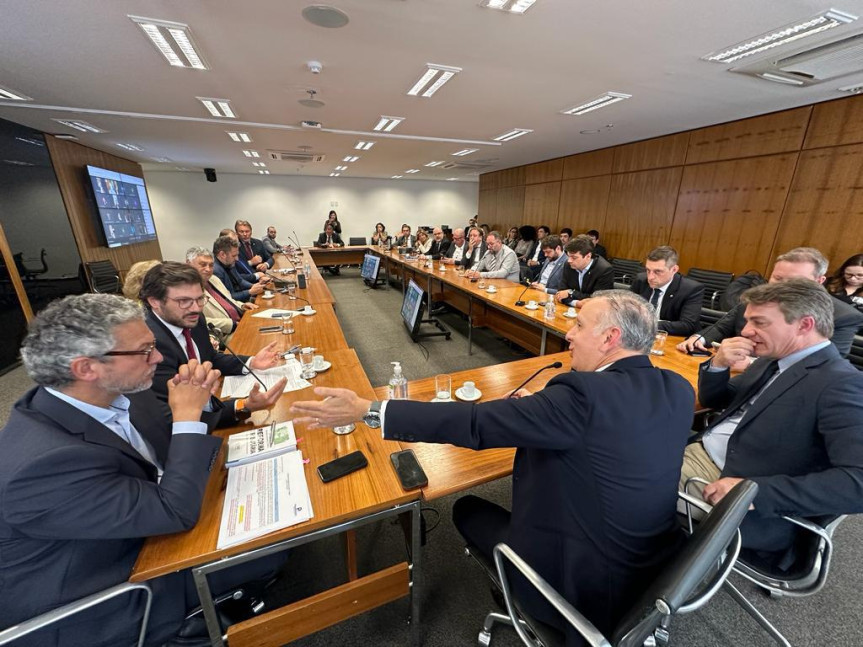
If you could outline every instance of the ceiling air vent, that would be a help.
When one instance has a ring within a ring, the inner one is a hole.
[[[447,162],[437,168],[449,170],[453,169],[471,171],[479,171],[491,168],[492,164],[471,163],[458,161],[460,162]]]
[[[322,162],[326,159],[326,155],[311,153],[303,151],[278,151],[268,150],[268,154],[271,160],[276,161],[283,161],[305,163],[318,163]]]

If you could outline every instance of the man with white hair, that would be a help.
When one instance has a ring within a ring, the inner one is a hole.
[[[259,308],[256,304],[249,302],[243,303],[233,299],[229,290],[219,278],[213,274],[214,268],[214,259],[211,251],[202,247],[191,247],[186,254],[186,262],[197,270],[202,279],[205,290],[210,298],[204,306],[202,312],[207,323],[211,324],[224,334],[224,342],[229,342],[231,336],[242,316],[244,311]]]

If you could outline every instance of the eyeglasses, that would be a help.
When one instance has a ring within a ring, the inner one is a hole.
[[[192,307],[193,303],[198,305],[199,307],[203,307],[209,300],[209,295],[203,294],[202,296],[195,299],[187,297],[176,298],[166,297],[166,300],[174,301],[181,310],[186,310]]]
[[[863,274],[859,274],[849,273],[845,272],[843,277],[847,280],[854,279],[863,279]]]
[[[140,350],[114,351],[110,351],[103,354],[103,357],[110,356],[128,356],[143,355],[148,362],[152,353],[156,348],[156,344],[154,343],[149,345],[146,349]]]

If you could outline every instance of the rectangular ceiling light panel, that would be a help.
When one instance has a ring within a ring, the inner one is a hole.
[[[230,104],[230,100],[204,97],[197,97],[212,116],[216,117],[237,118]]]
[[[258,152],[259,151],[251,150],[242,150],[243,154],[247,157],[252,158],[259,158],[260,156]]]
[[[793,23],[769,32],[764,33],[753,38],[703,56],[702,60],[726,64],[734,62],[750,55],[757,54],[782,45],[855,21],[858,17],[846,12],[834,9],[830,9],[811,18],[797,23]]]
[[[0,99],[18,101],[31,101],[31,98],[21,93],[2,86],[0,86]]]
[[[606,92],[606,93],[587,102],[571,108],[561,111],[562,114],[571,115],[582,115],[597,109],[605,107],[626,99],[630,99],[632,95],[615,92]]]
[[[375,125],[374,130],[377,131],[390,132],[405,119],[401,117],[381,116],[379,122]]]
[[[151,19],[129,15],[128,17],[140,27],[150,41],[172,66],[201,70],[209,69],[203,58],[194,44],[189,26],[185,24]]]
[[[54,121],[63,125],[85,133],[94,133],[98,134],[108,132],[84,121],[76,120],[52,119]]]
[[[360,156],[347,156],[341,161],[350,163],[358,161],[359,157]]]
[[[407,93],[409,96],[420,96],[429,98],[456,74],[460,72],[462,68],[441,65],[430,63],[426,63],[427,70]]]
[[[504,11],[516,14],[522,14],[534,4],[536,0],[483,0],[480,4],[481,7]]]
[[[226,131],[229,136],[233,141],[238,142],[247,143],[251,143],[252,141],[250,137],[247,133]]]
[[[494,138],[494,141],[505,142],[511,141],[517,138],[530,133],[534,131],[533,130],[516,128],[509,131]]]
[[[360,150],[368,150],[372,148],[374,146],[375,142],[373,142],[359,141],[355,147],[355,149]]]
[[[443,164],[443,161],[433,161],[426,164],[424,165],[427,167],[434,167],[439,166]]]
[[[466,156],[478,151],[478,149],[463,149],[461,150],[451,154],[453,156]]]
[[[144,149],[141,147],[133,144],[123,143],[116,143],[117,146],[125,150],[132,151],[141,151]]]

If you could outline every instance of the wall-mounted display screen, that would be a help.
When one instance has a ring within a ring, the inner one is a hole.
[[[106,243],[109,248],[155,240],[156,233],[145,186],[144,179],[88,165],[87,169]]]

